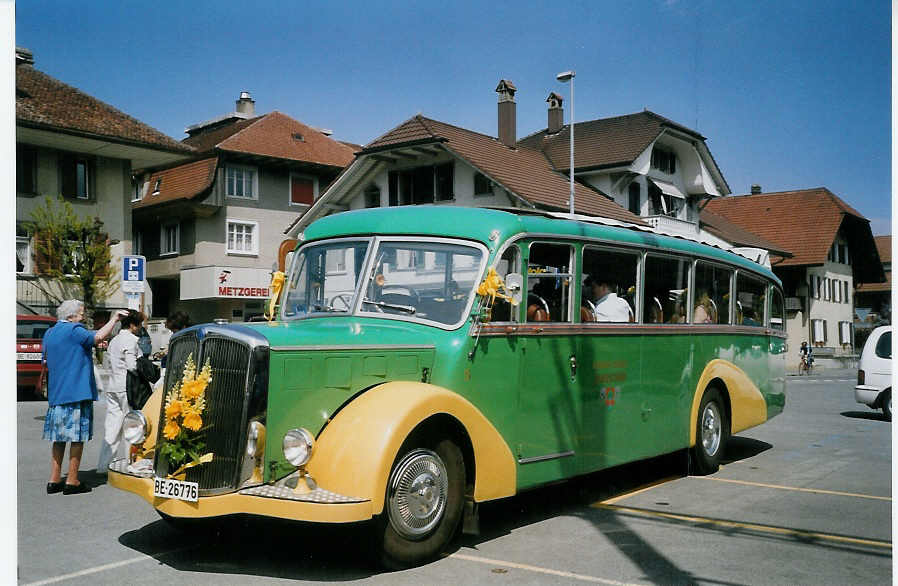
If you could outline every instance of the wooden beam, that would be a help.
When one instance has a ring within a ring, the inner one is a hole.
[[[435,156],[439,154],[439,151],[434,149],[423,147],[414,147],[410,150],[429,156]]]
[[[411,160],[415,160],[418,159],[418,156],[404,151],[393,151],[393,155],[394,154],[405,159]]]
[[[376,154],[371,156],[371,158],[376,160],[394,164],[398,161],[396,158],[384,155]]]

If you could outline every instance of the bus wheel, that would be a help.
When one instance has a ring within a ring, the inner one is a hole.
[[[454,538],[459,527],[464,500],[465,468],[462,452],[454,442],[447,438],[438,441],[425,443],[428,447],[403,446],[393,465],[387,486],[384,510],[375,523],[375,538],[379,542],[380,562],[389,569],[401,569],[422,564],[435,558]]]
[[[700,475],[705,475],[717,472],[725,447],[728,436],[729,427],[723,401],[720,393],[716,388],[710,387],[704,393],[699,408],[696,424],[696,443],[693,449],[692,457],[695,471]]]

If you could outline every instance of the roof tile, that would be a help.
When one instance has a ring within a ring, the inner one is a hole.
[[[113,107],[26,64],[16,65],[16,121],[54,127],[64,130],[78,131],[141,144],[181,153],[190,153],[194,149],[185,145]]]

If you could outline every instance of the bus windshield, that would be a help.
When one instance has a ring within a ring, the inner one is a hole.
[[[425,241],[382,241],[378,247],[373,265],[363,291],[360,312],[404,316],[451,326],[462,321],[464,312],[472,296],[482,269],[484,254],[480,249],[471,246],[449,243]]]
[[[355,303],[355,294],[370,242],[366,240],[344,240],[311,245],[304,247],[294,256],[292,267],[283,302],[282,314],[284,319],[298,319],[312,314],[349,313]]]

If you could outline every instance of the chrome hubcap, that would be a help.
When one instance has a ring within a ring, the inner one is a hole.
[[[448,491],[448,480],[445,466],[437,454],[429,450],[417,449],[407,454],[396,467],[391,475],[389,486],[389,500],[388,515],[392,526],[402,536],[413,539],[421,539],[438,525],[444,513]]]
[[[720,416],[716,403],[707,403],[702,414],[701,423],[701,438],[704,450],[707,455],[713,457],[719,449],[722,432]]]

